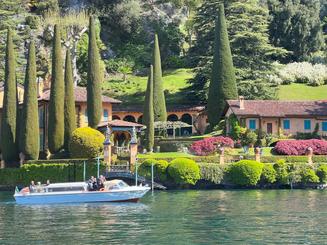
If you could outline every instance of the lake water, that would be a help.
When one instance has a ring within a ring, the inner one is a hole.
[[[12,193],[0,192],[0,245],[10,244],[14,245],[27,244],[133,244],[248,244],[327,244],[327,191],[309,190],[267,190],[233,191],[211,190],[209,191],[172,191],[149,193],[140,203],[120,204],[93,204],[34,206],[24,206],[16,205],[11,197]]]

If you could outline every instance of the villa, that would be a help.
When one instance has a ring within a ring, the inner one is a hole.
[[[239,100],[228,100],[225,112],[225,118],[227,118],[233,114],[237,117],[241,125],[253,130],[261,130],[265,133],[279,135],[280,128],[285,135],[295,135],[298,133],[312,133],[318,125],[319,129],[318,133],[321,135],[327,135],[327,101],[289,101],[267,100],[245,100],[241,95]],[[227,123],[227,133],[230,129],[230,125]]]
[[[142,119],[143,111],[142,106],[121,106],[122,101],[106,96],[102,95],[102,104],[103,112],[99,127],[101,128],[109,122],[114,121],[116,125],[117,123],[122,124],[126,127],[126,123],[125,122],[129,123],[127,126],[132,127],[137,122],[136,126],[142,124]],[[179,106],[173,107],[168,107],[167,118],[168,121],[182,121],[190,125],[190,128],[184,128],[181,135],[189,135],[196,132],[202,134],[203,134],[207,125],[206,116],[204,112],[205,107],[203,106],[194,107],[190,106]],[[48,119],[47,115],[50,98],[50,82],[46,81],[37,81],[37,87],[38,91],[39,117],[40,147],[40,151],[46,150],[47,146]],[[77,127],[84,127],[88,125],[87,108],[87,91],[85,87],[75,87],[74,90]],[[24,94],[24,86],[18,83],[17,88],[17,95],[19,104],[23,104]],[[0,82],[0,111],[3,106],[4,84]],[[0,120],[1,118],[1,110],[0,112]]]
[[[48,116],[47,118],[48,109],[50,98],[50,84],[46,82],[37,82],[38,90],[38,99],[39,121],[40,143],[40,152],[47,148]],[[87,108],[87,93],[86,88],[82,87],[75,87],[74,90],[75,101],[76,115],[77,127],[84,127],[88,125]],[[102,96],[102,102],[103,112],[100,124],[107,122],[112,120],[112,111],[113,105],[120,104],[121,101],[111,98],[107,96]],[[17,85],[18,100],[20,104],[23,103],[24,93],[24,86],[20,85]],[[2,109],[3,105],[3,101],[4,89],[3,83],[0,83],[0,108]],[[1,119],[1,112],[0,117]]]
[[[171,106],[169,104],[167,107],[167,121],[181,121],[191,126],[182,130],[182,135],[186,136],[194,133],[204,134],[207,126],[207,117],[205,113],[205,106],[176,105]],[[143,107],[135,105],[133,106],[126,106],[118,105],[113,108],[113,114],[112,118],[115,119],[127,121],[132,122],[142,123],[143,113]]]

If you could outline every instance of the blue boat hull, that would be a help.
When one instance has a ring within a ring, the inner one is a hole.
[[[82,203],[105,202],[117,202],[136,201],[145,195],[149,188],[144,188],[139,190],[113,191],[108,191],[86,192],[64,193],[39,193],[23,195],[14,195],[17,204],[41,204],[64,203]]]

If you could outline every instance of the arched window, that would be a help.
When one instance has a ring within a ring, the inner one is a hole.
[[[126,115],[128,116],[125,116],[123,120],[126,121],[130,122],[134,122],[135,124],[136,120],[135,117],[131,115]]]
[[[183,114],[181,118],[181,121],[186,123],[190,125],[192,125],[192,116],[189,114]]]
[[[171,114],[167,117],[167,121],[178,121],[178,116],[175,114]]]
[[[183,114],[181,118],[181,121],[190,125],[191,127],[187,128],[183,128],[182,130],[182,134],[183,136],[187,136],[192,134],[192,126],[193,127],[192,123],[193,125],[192,120],[192,116],[189,114]]]
[[[117,115],[113,115],[112,118],[112,120],[120,120],[122,119],[118,116]]]

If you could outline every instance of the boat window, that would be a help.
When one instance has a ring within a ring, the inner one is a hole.
[[[127,187],[128,185],[124,182],[122,181],[117,184],[121,187]]]
[[[83,191],[85,190],[83,186],[75,186],[73,187],[58,187],[48,188],[48,192],[56,192],[71,191]]]

